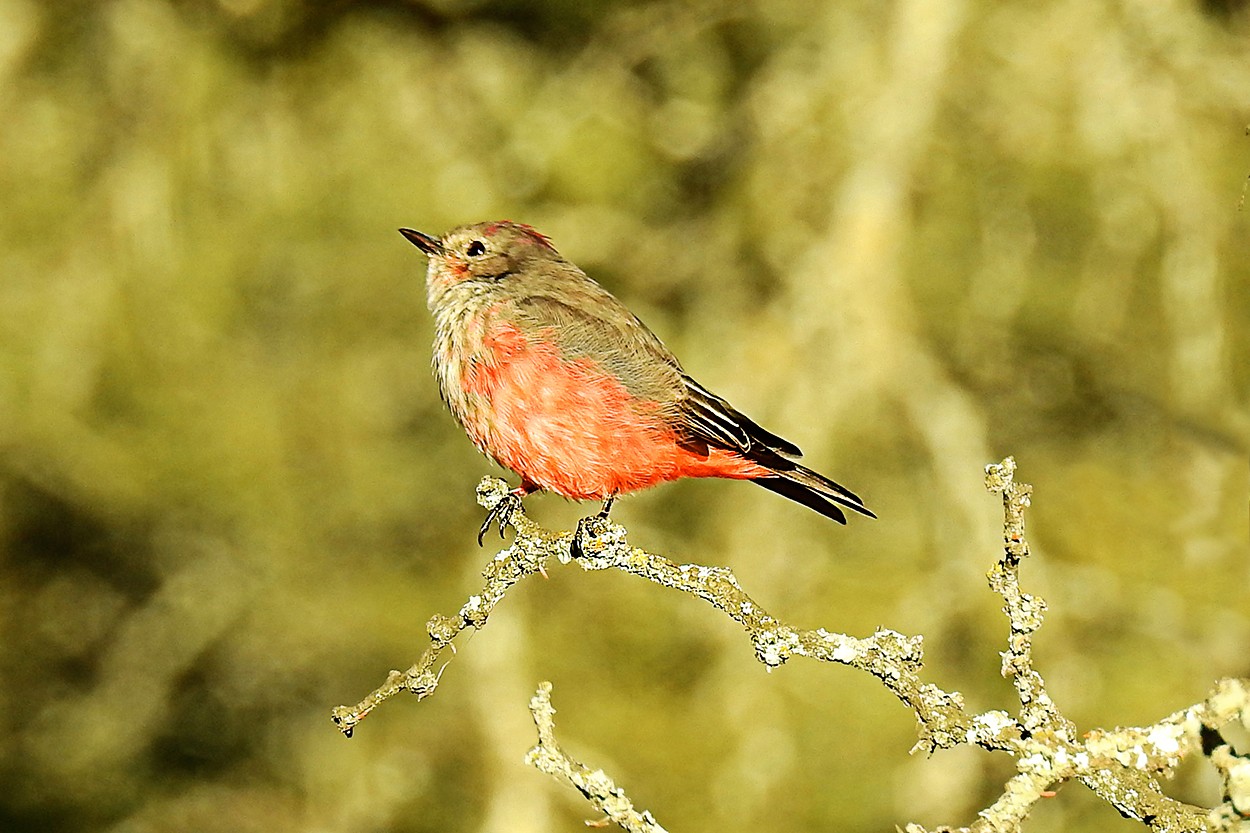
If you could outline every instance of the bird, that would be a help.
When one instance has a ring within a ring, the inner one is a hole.
[[[478,534],[478,544],[494,522],[500,533],[525,496],[541,490],[571,499],[603,501],[598,517],[607,518],[616,497],[688,476],[748,480],[845,525],[845,509],[874,519],[876,515],[849,489],[798,462],[801,448],[764,428],[692,378],[657,335],[612,294],[557,251],[550,239],[527,224],[504,220],[460,226],[438,237],[405,227],[398,231],[429,258],[426,277],[427,302],[435,323],[432,365],[442,400],[479,450],[519,476],[521,483],[490,511]]]

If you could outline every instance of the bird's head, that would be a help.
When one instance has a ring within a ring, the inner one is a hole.
[[[560,258],[547,238],[527,225],[508,221],[496,221],[459,227],[438,238],[409,228],[399,228],[400,233],[429,257],[427,285],[432,306],[443,295],[460,287],[477,294],[510,277],[521,273],[528,263]]]

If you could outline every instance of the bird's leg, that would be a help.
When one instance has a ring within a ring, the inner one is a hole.
[[[523,480],[520,486],[511,490],[489,510],[487,515],[479,530],[477,540],[480,548],[483,544],[483,538],[492,525],[497,523],[501,541],[505,536],[505,527],[511,523],[512,516],[522,508],[522,498],[534,490],[535,485]]]
[[[584,549],[581,541],[590,534],[590,525],[601,526],[607,522],[616,495],[610,495],[604,502],[600,511],[594,515],[585,517],[579,520],[576,531],[571,542],[571,554],[576,560],[584,555]]]

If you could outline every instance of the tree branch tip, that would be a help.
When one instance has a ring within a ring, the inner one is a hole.
[[[1211,728],[1217,728],[1233,716],[1239,715],[1243,726],[1250,732],[1250,678],[1225,678],[1218,681],[1211,695],[1207,700],[1208,707],[1204,713],[1203,723]]]
[[[490,510],[508,495],[510,488],[505,480],[500,478],[486,475],[479,482],[475,490],[477,503],[485,508]]]
[[[363,715],[357,713],[352,709],[346,706],[341,705],[336,707],[332,711],[332,719],[339,731],[348,739],[352,737],[355,727]]]
[[[1013,456],[1009,456],[996,464],[987,464],[984,469],[986,488],[992,492],[1002,492],[1009,488],[1014,479],[1017,464]]]
[[[532,750],[530,754],[536,754],[540,747],[553,743],[554,721],[555,709],[551,702],[552,682],[544,681],[538,684],[535,694],[531,698],[528,706],[538,731],[539,737],[539,746]]]

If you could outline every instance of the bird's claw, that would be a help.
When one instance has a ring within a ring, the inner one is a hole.
[[[509,492],[489,510],[479,530],[477,540],[479,547],[484,546],[484,536],[493,524],[497,524],[501,541],[505,536],[505,527],[510,525],[513,515],[522,508],[522,502],[521,495],[515,490]]]
[[[599,519],[598,514],[581,518],[578,522],[570,544],[570,554],[574,560],[579,560],[583,558],[585,554],[585,549],[581,542],[592,534],[590,525]]]
[[[586,554],[582,543],[585,539],[604,532],[609,520],[613,497],[607,500],[600,512],[580,519],[578,523],[571,542],[570,551],[573,559],[580,559]]]

